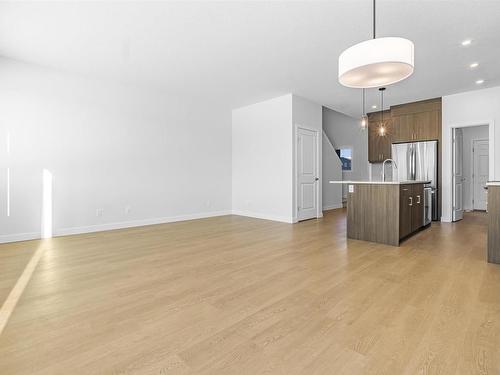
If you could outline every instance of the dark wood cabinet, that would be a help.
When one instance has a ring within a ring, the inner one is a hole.
[[[379,163],[391,157],[391,149],[392,143],[397,143],[436,140],[440,140],[441,136],[441,98],[422,101],[394,106],[384,112],[383,116],[384,124],[384,132],[380,132],[382,116],[380,112],[368,113],[368,126],[369,130],[368,141],[368,158],[370,163]]]
[[[500,185],[494,185],[490,184],[488,187],[488,231],[488,262],[493,263],[500,264]]]
[[[423,184],[406,184],[400,186],[400,199],[399,234],[400,238],[406,237],[410,234],[418,230],[423,226],[424,210],[424,188]]]
[[[380,112],[372,113],[368,115],[368,129],[369,133],[368,138],[368,158],[370,163],[379,163],[391,157],[391,148],[393,141],[392,135],[393,131],[392,120],[391,122],[390,111],[384,111],[383,121],[384,120],[383,126],[381,123],[382,117]]]
[[[411,142],[418,141],[439,140],[441,133],[441,98],[399,105],[391,107],[391,115],[393,123],[394,142]]]
[[[442,158],[441,142],[442,134],[442,102],[441,97],[427,100],[391,106],[390,110],[384,111],[384,120],[389,120],[385,135],[381,136],[378,130],[378,124],[380,121],[380,112],[369,113],[368,156],[369,163],[380,163],[388,158],[392,158],[392,143],[397,143],[438,140],[438,191],[441,192],[442,178],[442,170],[441,172]],[[438,192],[438,217],[441,217],[441,194]]]
[[[399,116],[395,116],[392,118],[393,128],[393,142],[397,143],[400,142],[406,142],[411,138],[414,131],[414,119],[412,115],[403,115]]]
[[[424,210],[424,188],[423,184],[412,184],[412,197],[411,218],[412,216],[411,223],[412,232],[413,232],[419,229],[423,226]]]
[[[347,237],[351,239],[362,240],[398,246],[401,240],[420,230],[423,225],[424,208],[423,197],[423,183],[407,184],[372,182],[374,183],[355,183],[349,184],[347,199]]]
[[[441,111],[430,111],[428,112],[421,112],[414,115],[414,134],[415,140],[419,141],[436,140],[439,138],[439,129],[441,125]]]
[[[411,208],[412,192],[412,185],[401,185],[400,188],[400,231],[399,235],[401,239],[409,235],[412,231],[412,212]]]

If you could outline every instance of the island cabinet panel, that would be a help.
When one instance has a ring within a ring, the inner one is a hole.
[[[412,231],[412,195],[412,185],[400,185],[400,202],[399,225],[399,235],[401,239],[409,235]]]
[[[412,208],[412,222],[411,224],[412,232],[415,232],[423,226],[424,210],[424,201],[423,203],[424,195],[424,188],[423,184],[413,184],[412,187],[412,193],[413,199],[411,210]]]
[[[489,185],[488,188],[488,218],[489,222],[488,227],[488,262],[500,264],[500,186],[493,186]]]
[[[424,188],[423,184],[406,184],[400,186],[400,206],[399,225],[400,239],[401,239],[420,229],[423,225],[424,213]]]
[[[424,206],[423,199],[423,183],[398,184],[370,183],[354,183],[349,185],[347,200],[347,237],[351,239],[362,240],[386,244],[395,246],[399,246],[400,240],[419,230],[423,225]]]
[[[395,246],[399,246],[399,185],[375,184],[355,184],[349,189],[347,205],[348,215],[347,232],[348,238],[387,244]]]

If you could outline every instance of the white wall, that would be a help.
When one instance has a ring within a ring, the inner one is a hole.
[[[292,110],[293,132],[293,139],[296,140],[296,135],[297,127],[303,127],[318,131],[317,132],[318,140],[318,177],[320,182],[318,185],[318,197],[319,217],[322,217],[322,209],[323,205],[322,200],[322,183],[323,179],[322,172],[322,118],[322,106],[296,95],[292,95]],[[296,164],[294,161],[293,178],[293,221],[297,222],[297,198],[296,193],[298,189],[296,175]],[[295,162],[296,154],[297,142],[293,141],[293,159]]]
[[[229,109],[210,102],[210,98],[195,100],[130,86],[117,85],[59,73],[29,65],[1,59],[0,64],[0,199],[0,241],[39,237],[41,221],[42,169],[51,170],[54,179],[53,198],[54,231],[56,235],[214,215],[231,212],[231,118]],[[11,217],[6,216],[6,167],[11,170]],[[11,152],[7,156],[6,143],[10,132]],[[95,217],[98,207],[104,210],[101,217]]]
[[[232,206],[234,214],[280,221],[291,223],[297,221],[296,204],[295,137],[297,125],[319,131],[317,136],[321,137],[322,117],[321,106],[303,98],[290,94],[233,110],[232,122]],[[321,165],[322,161],[319,156],[318,176],[321,180],[322,169]],[[321,217],[321,184],[319,184],[319,213]],[[322,143],[319,138],[318,152],[321,156]]]
[[[232,115],[232,205],[233,213],[241,215],[287,222],[293,222],[293,157],[292,94],[287,95],[233,110]]]
[[[500,130],[495,129],[496,124],[500,124],[500,87],[494,87],[485,89],[467,92],[443,97],[442,108],[442,135],[443,139],[442,144],[443,159],[442,166],[442,220],[447,222],[451,221],[452,205],[452,191],[451,187],[452,171],[452,128],[475,125],[482,125],[489,124],[490,154],[490,180],[492,180],[500,178],[500,162],[495,163],[495,154],[494,145],[500,146]]]
[[[343,180],[369,180],[368,145],[368,131],[360,128],[359,120],[328,108],[323,107],[323,129],[331,142],[336,149],[343,148],[352,148],[353,152],[352,161],[352,171],[343,171]],[[347,196],[346,187],[343,184],[344,190],[343,196]]]
[[[476,126],[463,128],[463,176],[465,179],[464,183],[463,206],[465,210],[473,210],[473,205],[472,201],[473,197],[472,181],[473,165],[473,159],[472,146],[473,140],[488,139],[489,135],[489,130],[487,124],[482,126]]]

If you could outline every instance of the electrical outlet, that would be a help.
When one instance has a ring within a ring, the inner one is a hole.
[[[96,210],[96,217],[102,217],[104,212],[104,209],[100,208],[99,208],[97,209]]]

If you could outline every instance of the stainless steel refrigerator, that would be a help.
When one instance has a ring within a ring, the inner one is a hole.
[[[393,180],[398,181],[425,180],[431,182],[425,186],[431,187],[432,196],[431,201],[432,220],[438,220],[438,213],[437,198],[439,193],[438,188],[438,176],[437,172],[438,164],[437,141],[428,141],[424,142],[402,143],[392,144],[392,158],[396,161],[396,166],[393,162],[392,168]]]

